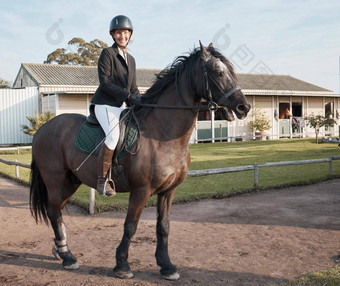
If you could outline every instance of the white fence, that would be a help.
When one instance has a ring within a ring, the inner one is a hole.
[[[254,188],[258,188],[258,175],[259,177],[258,168],[273,167],[285,166],[296,165],[300,165],[320,163],[329,163],[329,176],[333,176],[333,160],[340,160],[340,156],[332,156],[332,154],[329,158],[319,159],[292,161],[272,162],[258,165],[256,162],[254,165],[250,165],[233,167],[213,169],[194,170],[188,171],[187,177],[195,177],[228,173],[254,170]],[[30,168],[30,165],[18,162],[8,161],[0,158],[0,162],[10,165],[14,165],[16,173],[16,178],[19,178],[19,167]],[[94,214],[95,202],[95,189],[90,188],[89,211],[90,214]]]
[[[0,148],[0,151],[15,150],[17,151],[17,154],[20,154],[20,150],[25,149],[32,149],[32,146],[17,146],[13,147],[10,147]]]
[[[29,122],[25,116],[34,116],[34,110],[38,110],[39,104],[38,95],[38,91],[37,87],[28,87],[26,88],[14,89],[8,88],[0,89],[0,145],[21,144],[27,144],[32,142],[32,136],[27,135],[23,133],[21,129],[21,125],[27,125]]]

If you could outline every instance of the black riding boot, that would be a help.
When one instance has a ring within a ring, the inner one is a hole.
[[[109,196],[113,196],[117,193],[115,191],[108,182],[107,179],[107,174],[112,162],[112,159],[114,151],[114,150],[109,149],[103,142],[103,144],[97,159],[97,173],[98,177],[97,186],[97,190],[99,194]]]

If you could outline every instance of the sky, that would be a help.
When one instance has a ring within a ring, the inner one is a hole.
[[[170,0],[166,1],[146,0],[91,0],[41,0],[31,1],[14,0],[8,1],[0,0],[1,5],[0,28],[0,78],[13,83],[22,63],[43,63],[48,54],[59,48],[65,48],[72,51],[72,47],[67,44],[74,37],[80,37],[87,41],[99,39],[112,46],[112,39],[109,33],[109,23],[113,17],[120,14],[127,15],[133,23],[134,31],[128,50],[136,59],[137,68],[153,68],[162,69],[172,63],[176,57],[186,54],[199,46],[199,39],[205,46],[212,42],[233,64],[237,73],[263,73],[281,75],[289,75],[330,90],[339,95],[340,33],[340,1],[336,0],[255,0],[251,1],[239,0]]]

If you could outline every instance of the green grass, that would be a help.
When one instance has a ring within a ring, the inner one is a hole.
[[[16,160],[21,163],[30,164],[32,155],[31,154],[31,150],[29,149],[21,149],[19,154],[17,154],[17,151],[0,151],[0,158],[9,161],[14,161]],[[15,175],[16,177],[15,170],[15,166],[11,165],[8,165],[0,162],[0,174],[4,176],[5,177],[15,179]],[[26,168],[20,167],[19,168],[19,179],[16,179],[16,180],[25,185],[29,185],[30,174],[30,170]]]
[[[195,170],[249,165],[256,163],[260,164],[271,162],[326,158],[332,155],[338,155],[340,151],[336,144],[326,143],[316,144],[314,139],[283,139],[279,140],[204,144],[190,145],[191,155],[191,163],[190,170]],[[254,171],[245,171],[243,172],[188,178],[178,187],[174,203],[179,203],[208,198],[221,198],[230,196],[235,194],[249,192],[254,190]],[[259,168],[259,188],[264,189],[309,184],[318,182],[328,179],[328,163],[306,165],[264,168]],[[129,195],[125,193],[111,198],[96,195],[95,212],[126,209]],[[71,202],[87,210],[89,202],[89,187],[82,185],[71,199]],[[12,161],[17,160],[24,163],[31,163],[31,152],[27,150],[18,155],[13,152],[0,153],[1,158]],[[15,174],[14,166],[0,164],[0,173],[6,176],[14,178]],[[29,181],[29,169],[20,168],[20,181],[27,185]],[[333,172],[335,176],[340,174],[340,161],[333,161]],[[156,197],[151,197],[147,206],[155,205]]]
[[[288,285],[295,286],[339,286],[340,284],[340,266],[335,267],[328,270],[324,270],[307,275],[298,279],[291,280]]]
[[[282,286],[339,286],[340,284],[340,267],[339,265],[329,269],[316,272],[306,275],[297,279],[290,280],[288,283],[278,284],[269,284],[266,286],[273,286],[277,285]]]

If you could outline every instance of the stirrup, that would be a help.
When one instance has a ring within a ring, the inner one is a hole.
[[[113,181],[106,178],[106,179],[102,177],[99,177],[97,183],[97,188],[98,194],[106,196],[113,196],[116,194],[115,190],[115,186]]]
[[[109,170],[108,175],[105,181],[103,194],[106,196],[112,196],[116,195],[116,189],[115,184],[111,177],[112,171],[112,165],[111,163]],[[107,190],[107,186],[111,187]]]
[[[110,178],[108,178],[105,180],[103,194],[105,196],[112,196],[116,195],[116,190],[114,181]],[[109,186],[111,187],[107,189],[107,186]]]

